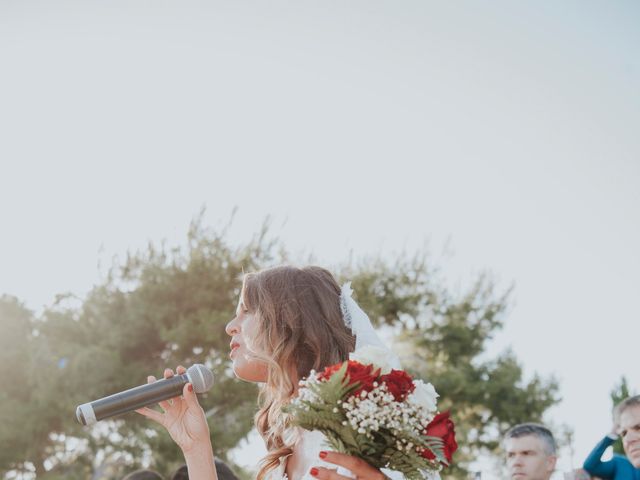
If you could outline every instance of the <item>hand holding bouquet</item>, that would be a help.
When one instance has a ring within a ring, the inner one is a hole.
[[[438,413],[436,407],[437,394],[432,385],[414,379],[404,371],[391,369],[384,365],[386,350],[375,347],[367,347],[353,353],[349,361],[329,367],[319,373],[312,372],[308,378],[300,383],[299,394],[286,409],[293,417],[295,424],[308,430],[320,430],[325,436],[330,446],[337,451],[361,458],[376,468],[387,468],[401,472],[409,480],[424,478],[423,472],[438,471],[451,462],[452,454],[457,448],[453,423],[448,413]]]

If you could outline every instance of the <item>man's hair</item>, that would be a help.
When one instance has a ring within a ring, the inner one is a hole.
[[[218,480],[238,480],[238,478],[227,464],[221,460],[215,459],[215,465],[217,473]]]
[[[138,470],[130,473],[123,478],[123,480],[163,480],[163,477],[158,473],[152,470]]]
[[[556,455],[557,447],[555,440],[551,431],[543,425],[532,423],[525,423],[514,426],[505,433],[505,439],[518,438],[529,435],[538,437],[544,444],[546,453],[549,455]]]
[[[617,418],[628,408],[636,406],[640,406],[640,395],[636,395],[627,398],[621,402],[615,407],[614,412],[615,417]]]
[[[233,472],[227,464],[220,460],[215,459],[215,467],[217,472],[218,480],[238,480],[238,478]],[[183,465],[176,471],[172,477],[172,480],[189,480],[187,465]]]
[[[176,471],[173,475],[171,480],[188,480],[189,478],[188,473],[188,469],[186,465],[181,465]]]

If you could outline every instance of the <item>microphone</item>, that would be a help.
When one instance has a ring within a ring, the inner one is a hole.
[[[186,383],[192,383],[195,393],[204,393],[212,387],[214,380],[213,372],[201,364],[195,364],[188,368],[185,374],[175,376],[152,383],[139,386],[87,403],[80,405],[76,408],[76,419],[83,425],[92,425],[101,420],[132,411],[147,406],[155,404],[161,401],[180,396]]]

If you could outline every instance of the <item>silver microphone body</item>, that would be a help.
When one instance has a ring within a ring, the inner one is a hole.
[[[203,393],[209,390],[213,384],[213,374],[208,368],[201,364],[194,364],[183,374],[160,380],[153,383],[138,386],[94,401],[80,405],[76,409],[76,418],[82,425],[91,425],[101,420],[132,411],[147,406],[155,404],[161,401],[180,396],[186,383],[192,383],[195,393]]]

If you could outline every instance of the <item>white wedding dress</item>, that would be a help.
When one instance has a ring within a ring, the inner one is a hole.
[[[287,463],[289,456],[281,458],[279,467],[275,469],[271,470],[266,480],[318,480],[309,474],[311,467],[322,467],[335,469],[337,465],[322,461],[319,456],[320,451],[332,449],[326,444],[324,435],[318,431],[312,431],[302,430],[300,437],[295,447],[298,460],[304,467],[304,475],[300,478],[292,479],[288,479],[286,472]],[[404,480],[403,474],[397,471],[386,469],[381,470],[390,480]],[[337,471],[340,474],[352,478],[356,478],[349,470],[339,467]],[[424,479],[431,480],[439,480],[440,476],[437,472],[427,474]]]

